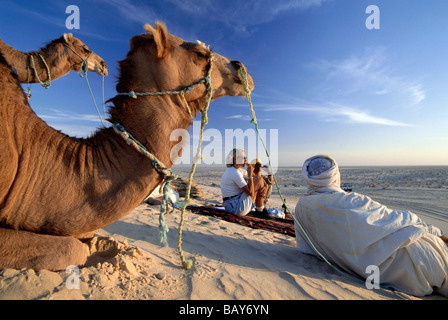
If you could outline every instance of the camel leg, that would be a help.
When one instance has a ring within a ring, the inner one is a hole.
[[[64,270],[71,265],[80,266],[84,265],[89,254],[88,246],[75,238],[67,237],[38,234],[26,231],[8,229],[0,228],[0,269],[7,268],[17,269],[28,268],[36,270],[40,270],[44,269],[53,271]]]

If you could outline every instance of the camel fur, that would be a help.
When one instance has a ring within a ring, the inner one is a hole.
[[[87,139],[72,138],[50,127],[32,111],[16,76],[4,60],[0,58],[0,117],[2,121],[0,128],[0,216],[0,268],[22,268],[62,270],[71,265],[83,266],[89,254],[86,244],[77,239],[89,238],[97,230],[120,219],[139,205],[162,180],[148,159],[130,146],[111,128],[102,128]],[[124,60],[120,62],[120,74],[116,88],[118,92],[148,92],[176,90],[189,86],[204,77],[210,58],[210,51],[204,46],[188,42],[168,33],[164,24],[158,23],[153,27],[146,25],[144,29],[150,32],[134,36],[130,42],[130,50]],[[119,123],[167,166],[171,167],[170,151],[177,142],[168,140],[174,129],[187,129],[192,123],[182,99],[177,95],[139,97],[117,96],[111,99],[112,104],[109,108],[110,122]],[[244,89],[237,73],[242,64],[214,53],[213,67],[211,77],[213,88],[212,100],[226,95],[243,97]],[[207,95],[206,85],[202,84],[185,96],[195,117],[204,105]],[[249,88],[253,89],[253,80],[249,77]]]
[[[87,61],[88,65],[88,71],[92,71],[102,76],[107,76],[108,72],[107,65],[101,57],[91,51],[82,41],[75,37],[70,33],[64,33],[61,37],[50,42],[43,48],[36,52],[35,51],[26,53],[19,51],[8,45],[0,39],[0,52],[6,60],[17,72],[18,79],[22,83],[38,83],[39,79],[43,82],[49,81],[47,69],[44,63],[38,54],[42,55],[50,70],[51,81],[57,79],[67,74],[73,70],[79,73],[82,60],[89,57]],[[35,70],[31,67],[30,56],[34,59]],[[82,59],[69,49],[71,48],[82,57]],[[70,48],[67,48],[66,43]]]

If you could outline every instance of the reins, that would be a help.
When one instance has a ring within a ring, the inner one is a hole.
[[[92,50],[87,57],[88,58],[83,59],[80,54],[79,54],[72,48],[66,43],[64,41],[64,45],[68,48],[76,55],[81,59],[80,72],[79,70],[80,77],[84,77],[86,81],[89,91],[95,107],[100,120],[104,128],[105,127],[106,127],[101,115],[95,99],[89,82],[87,74],[88,74],[88,59],[92,56],[93,52]],[[103,78],[103,82],[102,80],[103,88],[103,102],[104,100],[104,75]]]
[[[179,223],[177,249],[182,265],[187,270],[191,268],[192,264],[192,260],[185,260],[182,249],[182,230],[184,221],[185,209],[191,201],[190,194],[193,177],[197,164],[202,157],[201,153],[204,127],[208,122],[207,113],[211,102],[213,89],[211,79],[211,74],[214,60],[213,53],[209,50],[209,59],[206,76],[193,84],[186,87],[181,90],[164,91],[154,92],[136,92],[132,91],[125,93],[117,93],[116,96],[127,96],[136,99],[140,96],[180,95],[187,109],[190,119],[193,117],[190,107],[185,97],[186,93],[190,92],[202,84],[206,86],[207,95],[204,108],[200,110],[201,114],[201,124],[199,142],[196,154],[193,161],[186,189],[185,198],[183,202],[177,204],[173,204],[173,210],[176,208],[181,208],[181,219]],[[162,245],[167,246],[167,233],[169,229],[165,222],[164,216],[168,207],[168,194],[171,188],[171,184],[177,177],[174,173],[159,160],[153,153],[149,152],[145,146],[138,141],[129,133],[124,128],[121,124],[116,123],[111,125],[115,132],[121,136],[124,140],[142,154],[149,158],[154,168],[162,177],[164,182],[162,203],[159,218],[159,226],[160,240]]]

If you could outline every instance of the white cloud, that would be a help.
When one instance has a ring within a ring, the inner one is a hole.
[[[81,114],[69,112],[63,112],[62,110],[54,109],[50,109],[50,110],[45,113],[47,114],[41,114],[38,116],[45,120],[57,121],[61,122],[74,121],[82,121],[97,122],[101,122],[98,115],[90,114]]]
[[[332,88],[340,94],[344,94],[348,95],[357,92],[373,93],[377,95],[389,95],[400,96],[404,104],[410,107],[414,107],[424,101],[426,97],[426,93],[422,84],[406,75],[389,59],[384,48],[376,48],[359,55],[354,55],[346,59],[330,61],[331,60],[321,60],[311,65],[318,70],[324,79],[323,87]]]
[[[328,122],[341,121],[351,123],[371,124],[389,126],[409,126],[411,125],[398,121],[372,115],[368,111],[362,110],[347,106],[334,104],[323,105],[314,105],[310,104],[300,105],[301,104],[293,105],[289,104],[281,105],[270,105],[269,108],[265,108],[265,111],[280,111],[303,112],[310,113]]]
[[[102,126],[101,121],[98,115],[90,114],[80,114],[54,109],[46,109],[44,114],[40,113],[37,115],[41,118],[49,125],[55,129],[60,131],[70,136],[85,138],[89,136],[99,128]]]
[[[409,126],[409,125],[401,122],[384,118],[374,116],[365,111],[355,109],[347,107],[342,107],[336,110],[335,115],[340,116],[346,117],[349,122],[358,123],[375,124],[389,126]]]
[[[169,0],[174,5],[190,14],[206,17],[211,17],[215,20],[222,22],[240,32],[247,32],[247,27],[266,23],[272,21],[282,14],[296,10],[302,11],[314,7],[318,7],[327,2],[333,0],[284,0],[280,1],[276,0],[248,0],[246,1],[232,0],[222,2],[203,0],[185,1],[187,0]]]
[[[249,121],[252,119],[247,115],[234,115],[226,117],[226,119],[236,119]]]
[[[146,23],[152,23],[157,20],[158,16],[154,10],[150,6],[130,0],[101,0],[105,4],[107,4],[115,8],[120,14],[123,18],[129,21],[143,24]]]
[[[246,121],[250,122],[252,119],[252,117],[248,115],[242,115],[238,114],[236,115],[232,115],[224,118],[227,119],[234,119]],[[265,122],[266,121],[272,121],[272,119],[265,118],[263,119],[259,119],[257,116],[257,121]]]
[[[410,86],[408,89],[414,98],[415,103],[418,104],[423,101],[426,97],[426,94],[421,85],[413,85],[415,86]]]

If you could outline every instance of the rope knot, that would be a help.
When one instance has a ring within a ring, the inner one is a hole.
[[[135,99],[137,99],[137,96],[135,92],[134,91],[130,91],[128,94],[129,96]]]

